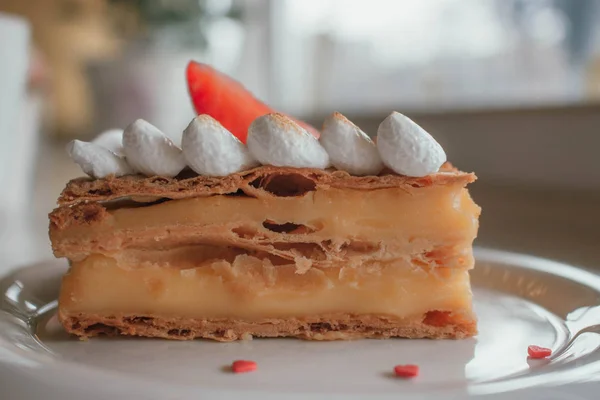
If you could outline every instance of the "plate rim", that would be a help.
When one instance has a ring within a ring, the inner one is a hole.
[[[140,386],[148,385],[148,381],[139,376],[129,375],[123,376],[112,371],[93,366],[77,364],[56,356],[54,352],[50,354],[38,352],[10,352],[11,343],[7,341],[4,334],[0,331],[0,371],[7,368],[22,374],[29,380],[48,383],[47,377],[52,376],[54,381],[58,381],[62,374],[77,375],[81,381],[88,380],[96,383],[100,380],[118,381],[123,388],[128,387],[132,390]],[[494,262],[510,267],[520,266],[543,273],[558,276],[588,287],[600,294],[600,271],[595,272],[591,269],[532,255],[476,246],[473,253],[477,262]],[[536,394],[550,386],[564,388],[581,383],[577,382],[558,382],[545,382],[535,385],[507,387],[507,381],[482,383],[450,391],[447,396],[476,397],[492,394],[525,393],[532,390]],[[0,277],[0,288],[4,288],[7,281],[44,267],[48,274],[62,275],[69,265],[63,260],[50,259],[16,269]],[[244,391],[244,396],[249,400],[259,399],[302,398],[310,396],[314,398],[337,398],[337,394],[298,394],[283,392],[261,391]],[[218,397],[239,396],[241,390],[219,389],[192,387],[194,396]],[[187,394],[183,393],[181,384],[161,382],[155,385],[167,390],[163,394],[172,396],[166,398],[186,398]],[[17,318],[5,308],[4,297],[0,309],[0,324],[5,323],[7,318]],[[398,394],[379,393],[369,397],[381,399],[397,398]],[[600,387],[599,379],[589,382],[595,391]],[[31,338],[43,346],[36,334],[29,332]],[[351,396],[340,394],[340,398],[361,398],[361,395]],[[510,380],[518,383],[528,376]],[[173,396],[174,391],[182,391],[181,395]],[[52,267],[61,265],[61,269],[49,268],[50,263]],[[30,362],[25,366],[20,357]],[[497,390],[498,385],[502,385],[502,391]],[[54,368],[48,366],[49,359]],[[51,371],[62,371],[56,374]],[[42,376],[47,379],[38,379]]]

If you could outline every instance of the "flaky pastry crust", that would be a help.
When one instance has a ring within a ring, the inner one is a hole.
[[[179,199],[217,195],[240,193],[255,197],[272,195],[285,196],[295,196],[314,190],[331,187],[343,189],[372,190],[395,187],[408,189],[438,185],[443,185],[461,182],[465,185],[476,180],[475,174],[458,171],[448,162],[437,173],[422,177],[409,177],[395,174],[388,170],[384,171],[379,176],[353,176],[344,171],[298,168],[263,166],[223,177],[191,176],[184,173],[175,178],[157,177],[148,177],[137,175],[118,177],[110,176],[103,179],[77,178],[70,181],[62,192],[58,200],[58,206],[69,206],[87,202],[103,202],[128,197],[140,202],[148,202],[160,199]]]
[[[357,315],[342,313],[294,318],[275,318],[252,321],[247,321],[232,319],[206,319],[172,318],[132,315],[113,315],[79,314],[71,315],[59,312],[59,319],[68,332],[84,338],[101,335],[122,335],[152,337],[180,340],[189,340],[199,338],[210,339],[225,342],[247,339],[254,337],[293,337],[309,340],[346,340],[366,338],[389,338],[393,337],[443,339],[460,339],[477,334],[476,320],[471,316],[453,315],[449,313],[432,312],[431,316],[427,315],[420,319],[402,320],[387,316],[367,314]],[[446,319],[443,324],[439,324],[434,320],[441,316]]]

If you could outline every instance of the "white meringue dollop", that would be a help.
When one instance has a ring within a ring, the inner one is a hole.
[[[257,118],[251,124],[248,131],[247,144],[251,153],[261,164],[281,167],[314,168],[324,169],[330,166],[329,155],[316,138],[289,118],[279,113],[272,113]]]
[[[174,144],[170,139],[157,128],[146,121],[142,119],[138,119],[127,127],[123,133],[123,139],[122,141],[125,155],[128,163],[134,170],[147,176],[156,176],[173,177],[177,175],[187,166],[181,149]]]
[[[111,151],[120,157],[124,157],[123,143],[122,145],[123,129],[112,129],[103,132],[94,138],[91,143],[99,145]]]
[[[241,141],[214,119],[208,115],[200,115],[192,120],[183,133],[182,140],[183,154],[188,166],[198,174],[209,176],[224,176],[252,168],[260,164],[253,158],[248,149]]]
[[[110,175],[121,176],[134,173],[134,172],[125,159],[117,155],[108,149],[95,143],[90,143],[78,140],[72,140],[67,147],[67,151],[73,161],[78,164],[85,173],[90,176],[97,179],[104,178]]]
[[[321,133],[320,142],[329,155],[332,165],[338,169],[346,171],[352,175],[362,176],[369,175],[377,175],[383,168],[383,164],[375,143],[357,126],[340,113],[335,112],[324,121],[323,128]]]
[[[332,165],[355,176],[378,175],[385,165],[398,174],[414,177],[421,177],[437,172],[446,160],[446,155],[443,149],[431,135],[407,117],[394,111],[379,126],[376,144],[358,127],[337,111],[325,120],[320,141],[291,119],[279,113],[267,114],[254,120],[248,129],[247,146],[209,115],[201,115],[192,120],[182,135],[182,149],[174,144],[171,139],[151,124],[141,119],[136,120],[123,131],[115,129],[102,133],[90,143],[77,140],[70,143],[67,149],[73,161],[80,165],[85,173],[95,178],[102,178],[112,174],[116,176],[139,173],[149,176],[175,177],[188,166],[198,174],[206,176],[224,176],[250,169],[261,164],[282,167],[325,169]]]
[[[427,132],[417,124],[407,117],[397,112],[393,112],[379,125],[377,139],[377,147],[384,164],[399,174],[415,177],[422,177],[437,172],[446,160],[446,155],[440,144]]]

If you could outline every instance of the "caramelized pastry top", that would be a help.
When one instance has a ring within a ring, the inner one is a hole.
[[[103,179],[77,178],[68,183],[58,199],[58,206],[69,206],[86,202],[103,202],[126,198],[139,202],[148,202],[164,199],[179,199],[197,197],[205,197],[213,195],[242,193],[253,197],[278,196],[282,197],[299,196],[309,191],[329,187],[362,190],[373,190],[392,187],[411,189],[439,185],[445,185],[457,183],[467,184],[475,181],[476,175],[459,171],[449,163],[445,163],[439,172],[422,177],[410,177],[396,174],[389,170],[385,170],[377,176],[353,176],[344,171],[330,169],[326,170],[316,169],[263,166],[222,177],[199,176],[185,172],[174,178],[154,176],[131,175],[119,177],[109,176]]]

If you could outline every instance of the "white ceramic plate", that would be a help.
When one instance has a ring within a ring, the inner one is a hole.
[[[298,399],[363,398],[376,399],[492,397],[506,399],[567,399],[596,398],[600,387],[600,331],[600,277],[578,268],[538,258],[489,250],[477,250],[477,267],[472,274],[476,310],[480,319],[480,333],[476,338],[457,341],[405,340],[401,339],[342,342],[312,342],[282,339],[270,339],[225,343],[198,340],[186,342],[128,338],[97,339],[80,341],[64,334],[54,315],[60,278],[67,268],[65,263],[51,262],[19,270],[0,282],[0,398],[4,400],[84,398],[88,400],[116,398],[149,399]],[[413,380],[401,380],[391,374],[394,364],[418,363],[421,375]],[[234,375],[225,368],[235,359],[250,359],[258,362],[259,370],[253,373]],[[553,356],[547,360],[527,360],[527,347],[530,343],[552,348]]]

